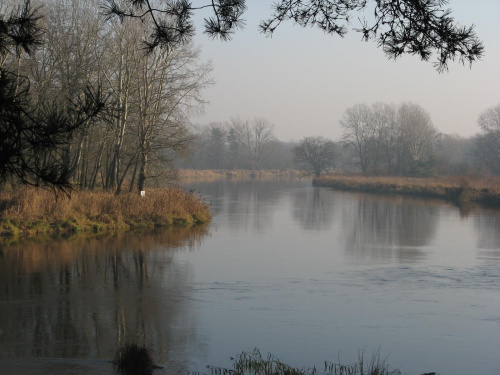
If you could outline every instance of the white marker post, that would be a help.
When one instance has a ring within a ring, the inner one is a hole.
[[[141,197],[145,197],[146,196],[146,192],[145,191],[141,191],[140,193]]]

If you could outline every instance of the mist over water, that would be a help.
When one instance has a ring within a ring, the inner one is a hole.
[[[42,244],[32,243],[1,248],[0,256],[0,370],[17,359],[34,364],[45,358],[109,359],[118,342],[133,341],[149,344],[166,373],[189,370],[204,370],[206,365],[229,366],[229,357],[257,347],[264,353],[270,352],[286,363],[300,367],[322,367],[325,360],[355,363],[360,349],[368,356],[379,349],[390,365],[406,374],[420,374],[433,371],[442,374],[493,374],[499,371],[498,345],[500,337],[500,228],[498,212],[478,208],[466,213],[441,201],[347,193],[311,187],[309,181],[253,181],[249,182],[225,181],[190,184],[211,206],[214,221],[206,227],[176,229],[146,234],[130,234],[104,239],[58,241]]]

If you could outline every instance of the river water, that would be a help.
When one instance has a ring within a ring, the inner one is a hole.
[[[210,225],[102,238],[84,238],[5,246],[0,249],[0,373],[41,374],[112,374],[109,362],[118,343],[132,341],[147,344],[166,374],[203,369],[206,365],[230,366],[230,357],[257,347],[263,353],[270,353],[293,366],[321,368],[325,360],[346,364],[355,362],[361,350],[368,357],[377,350],[392,368],[399,368],[403,374],[418,375],[427,372],[455,375],[500,374],[500,212],[484,209],[462,210],[440,201],[342,192],[312,187],[310,181],[264,181],[240,182],[227,180],[188,185],[211,205],[213,220]]]

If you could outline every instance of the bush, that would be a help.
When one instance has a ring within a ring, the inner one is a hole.
[[[116,370],[121,373],[129,375],[149,375],[156,367],[153,361],[150,349],[145,346],[139,346],[138,344],[128,343],[123,346],[118,348],[115,354],[113,363]]]

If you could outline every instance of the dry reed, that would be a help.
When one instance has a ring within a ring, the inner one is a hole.
[[[251,180],[256,178],[259,179],[287,179],[302,178],[304,173],[299,171],[289,170],[261,170],[257,171],[247,170],[226,170],[222,169],[218,170],[198,170],[184,169],[179,171],[179,178],[183,181],[207,181],[225,179],[231,179],[241,181]]]
[[[378,350],[369,361],[365,360],[363,352],[360,352],[358,362],[350,365],[345,365],[329,362],[325,362],[324,372],[317,371],[316,367],[310,368],[297,368],[284,363],[270,353],[264,358],[257,348],[250,352],[244,352],[232,359],[233,364],[232,368],[213,367],[209,366],[208,373],[190,372],[189,375],[402,375],[398,369],[391,370],[384,360],[381,360]]]
[[[72,233],[82,231],[126,230],[141,227],[149,227],[196,224],[210,221],[210,214],[208,206],[191,192],[187,192],[179,188],[157,189],[148,190],[146,196],[142,197],[137,194],[126,194],[116,195],[112,193],[103,191],[81,191],[73,192],[70,198],[63,196],[55,196],[51,191],[24,187],[14,193],[0,193],[0,225],[2,234],[21,235],[30,235],[42,233]]]
[[[448,176],[428,178],[394,177],[381,176],[339,175],[328,175],[313,179],[314,186],[330,187],[341,190],[347,190],[394,194],[412,195],[416,196],[440,198],[459,204],[470,202],[475,202],[492,207],[500,207],[500,177],[480,177],[458,176]]]

